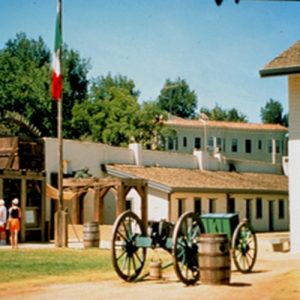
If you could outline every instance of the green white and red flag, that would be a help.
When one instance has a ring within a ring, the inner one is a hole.
[[[52,68],[52,96],[54,100],[59,101],[61,100],[62,90],[63,81],[62,80],[61,54],[62,44],[62,30],[61,9],[61,0],[58,0],[57,5],[57,16],[55,34],[55,44],[53,57]]]

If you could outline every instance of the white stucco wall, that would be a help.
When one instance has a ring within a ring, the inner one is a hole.
[[[286,130],[279,131],[270,129],[260,130],[237,128],[218,127],[206,126],[207,141],[220,136],[223,145],[222,154],[228,158],[248,160],[254,160],[267,162],[271,163],[273,158],[271,153],[269,153],[268,146],[269,141],[274,139],[275,140],[280,141],[280,153],[276,154],[275,157],[276,163],[281,164],[282,156],[286,152],[284,140],[285,141]],[[178,152],[185,153],[192,153],[195,146],[195,138],[201,138],[201,148],[203,151],[205,142],[204,143],[205,130],[203,124],[199,121],[199,127],[172,125],[168,125],[177,131],[178,148]],[[246,153],[245,148],[245,139],[251,139],[252,149],[251,153]],[[237,139],[238,143],[238,148],[237,152],[232,152],[232,139]],[[185,138],[188,145],[184,146],[183,140]],[[261,149],[258,148],[258,141],[261,141]]]
[[[157,151],[143,150],[142,153],[143,161],[143,165],[148,166],[173,167],[171,168],[198,168],[197,160],[195,156],[190,154],[186,154],[173,152],[161,151]]]
[[[235,212],[238,213],[240,221],[246,217],[246,202],[248,199],[250,206],[250,221],[256,231],[261,232],[269,231],[270,219],[272,217],[273,229],[275,231],[283,231],[289,229],[289,220],[288,197],[287,195],[251,193],[247,194],[240,194],[230,193],[230,198],[235,198]],[[226,193],[174,193],[171,197],[171,221],[176,222],[178,218],[178,199],[183,199],[183,211],[194,211],[194,198],[201,198],[201,212],[204,214],[209,212],[209,199],[214,199],[216,206],[216,213],[227,213],[227,197]],[[262,198],[262,217],[257,217],[256,198]],[[279,201],[283,199],[284,205],[284,218],[279,218]],[[269,212],[269,203],[271,200],[273,204],[271,216]]]
[[[290,210],[290,229],[291,247],[291,251],[296,253],[300,253],[300,183],[300,122],[300,75],[294,75],[288,77],[289,89],[289,188]]]
[[[169,205],[168,196],[167,194],[161,191],[156,190],[152,188],[148,187],[148,220],[158,221],[162,219],[164,219],[168,220]],[[134,212],[140,217],[141,217],[141,200],[139,195],[136,191],[135,189],[131,189],[126,198],[127,199],[133,199],[132,210]]]

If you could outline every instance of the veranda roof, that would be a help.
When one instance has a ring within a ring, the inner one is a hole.
[[[219,171],[202,171],[198,169],[185,169],[175,168],[153,167],[142,167],[131,165],[108,165],[107,170],[109,174],[117,176],[122,176],[134,178],[142,178],[149,181],[149,186],[159,186],[169,188],[170,192],[184,191],[207,192],[227,192],[250,193],[265,193],[288,194],[288,179],[286,176],[282,175],[259,173],[243,173]]]

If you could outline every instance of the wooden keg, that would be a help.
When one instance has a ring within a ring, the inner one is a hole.
[[[162,278],[162,266],[161,261],[151,261],[149,266],[150,268],[150,279],[157,280]]]
[[[83,238],[84,248],[100,247],[99,246],[100,239],[99,224],[96,222],[88,222],[90,223],[85,223],[83,229]]]
[[[199,256],[200,274],[200,279],[203,284],[210,284],[214,285],[229,284],[230,282],[231,265],[230,264],[230,255],[229,242],[226,234],[200,234]]]

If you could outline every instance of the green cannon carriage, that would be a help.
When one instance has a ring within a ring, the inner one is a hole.
[[[147,248],[162,248],[172,255],[173,264],[175,272],[179,280],[188,285],[194,284],[200,279],[199,252],[199,244],[201,233],[207,233],[226,234],[229,241],[230,241],[233,260],[237,269],[244,273],[250,272],[255,264],[257,253],[257,240],[254,230],[250,224],[246,219],[240,222],[237,214],[208,214],[200,215],[193,212],[187,212],[182,215],[174,226],[172,223],[166,221],[150,222],[148,228],[144,228],[142,221],[136,214],[130,211],[126,211],[119,216],[116,220],[113,227],[112,248],[112,262],[115,270],[119,277],[126,281],[135,281],[141,273],[146,260]]]

